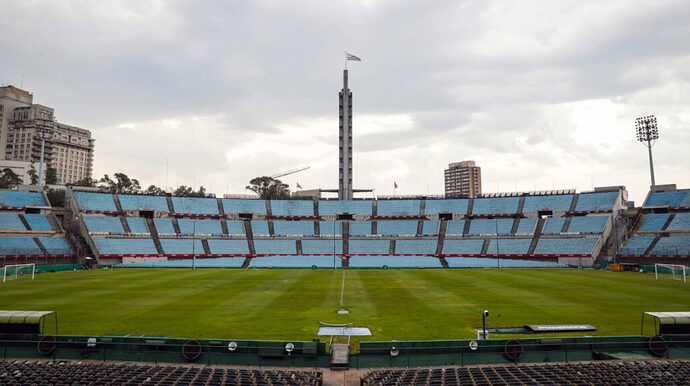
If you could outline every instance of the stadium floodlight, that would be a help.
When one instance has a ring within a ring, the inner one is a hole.
[[[659,137],[657,121],[656,117],[652,115],[637,118],[635,126],[636,128],[637,140],[645,145],[648,149],[651,180],[651,185],[655,187],[655,180],[652,153],[652,146]]]
[[[482,339],[486,340],[487,339],[486,320],[489,316],[489,312],[488,310],[484,310],[482,313],[482,327],[483,331]]]
[[[41,145],[39,167],[39,177],[38,181],[41,187],[45,185],[46,169],[44,165],[45,151],[45,141],[52,138],[53,130],[45,125],[37,126],[35,130],[36,134],[36,138],[41,139]]]

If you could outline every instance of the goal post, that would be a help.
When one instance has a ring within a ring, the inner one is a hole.
[[[20,276],[31,274],[31,279],[35,279],[35,263],[30,263],[28,264],[11,264],[3,266],[3,282],[10,280],[16,279]]]
[[[683,265],[675,264],[669,264],[655,263],[655,277],[658,281],[659,277],[659,274],[671,274],[674,280],[682,280],[687,283],[687,267]]]

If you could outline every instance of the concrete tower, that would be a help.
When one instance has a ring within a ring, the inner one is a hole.
[[[348,70],[344,68],[343,75],[343,88],[339,94],[339,164],[340,168],[339,175],[339,181],[338,200],[352,200],[353,196],[352,169],[352,94],[348,87]]]

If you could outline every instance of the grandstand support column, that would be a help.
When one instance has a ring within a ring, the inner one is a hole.
[[[27,230],[31,231],[32,229],[30,225],[27,221],[23,214],[18,214],[17,217],[18,217],[20,221],[26,229]]]
[[[533,237],[530,244],[527,254],[530,255],[534,254],[534,250],[535,250],[542,232],[545,222],[544,218],[539,217],[537,221],[537,223],[535,227]]]
[[[352,94],[348,87],[348,69],[343,69],[343,87],[339,95],[339,164],[340,168],[339,173],[339,187],[338,196],[339,200],[352,200],[353,196],[352,179]]]
[[[159,235],[153,219],[151,218],[145,218],[146,223],[149,230],[149,232],[152,238],[158,254],[163,254],[164,252],[162,246],[160,242]]]
[[[203,250],[205,254],[210,255],[211,253],[210,247],[208,243],[208,239],[201,239],[201,242]]]
[[[250,221],[243,221],[243,223],[245,230],[246,238],[248,245],[248,249],[250,254],[256,254],[254,243],[253,234],[253,232]]]

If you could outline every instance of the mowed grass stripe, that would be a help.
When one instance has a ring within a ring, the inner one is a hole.
[[[35,281],[24,278],[0,285],[0,309],[35,310],[58,310],[62,334],[157,334],[184,337],[251,339],[315,339],[319,321],[334,323],[353,323],[371,328],[375,335],[365,340],[416,339],[451,339],[476,337],[473,329],[481,324],[480,312],[485,308],[491,310],[490,325],[503,326],[529,324],[591,323],[598,328],[596,335],[638,334],[641,311],[687,311],[690,307],[690,284],[672,280],[655,280],[653,274],[566,269],[506,269],[358,270],[178,269],[126,269],[38,274]],[[337,315],[343,271],[346,276],[343,307],[352,313],[348,315]]]

